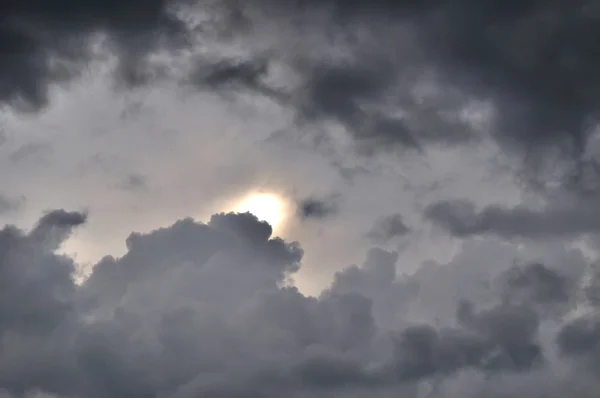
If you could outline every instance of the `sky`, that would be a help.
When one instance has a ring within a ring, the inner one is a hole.
[[[600,101],[600,4],[591,0],[45,0],[5,1],[0,6],[0,380],[0,398],[331,398],[594,397],[600,386],[600,132],[598,105]]]

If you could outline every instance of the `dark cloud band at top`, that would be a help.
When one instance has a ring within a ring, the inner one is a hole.
[[[531,164],[542,164],[549,155],[555,159],[543,168],[562,168],[566,185],[588,185],[588,178],[598,182],[596,153],[590,158],[600,96],[600,82],[596,73],[600,59],[596,40],[600,13],[595,2],[588,0],[574,2],[529,0],[520,2],[455,0],[411,1],[331,1],[315,2],[255,0],[232,6],[246,22],[245,27],[271,23],[281,27],[281,48],[274,46],[269,53],[274,62],[290,62],[289,66],[300,76],[300,83],[286,92],[284,104],[296,109],[301,120],[335,120],[350,132],[360,147],[370,153],[397,148],[414,148],[421,150],[429,145],[462,145],[474,139],[491,137],[508,154],[524,161],[528,172],[537,171]],[[310,56],[295,52],[291,43],[302,43],[307,29],[327,43],[336,38],[331,47]],[[246,68],[231,75],[231,80],[264,92],[263,69]],[[478,103],[491,104],[494,111],[489,115],[485,128],[475,127],[464,116],[465,109]],[[437,87],[433,92],[422,93],[420,83]],[[231,30],[251,38],[252,30],[237,30],[233,24]],[[345,54],[340,61],[328,55],[335,50]]]
[[[371,229],[366,236],[376,242],[386,242],[393,238],[404,236],[410,232],[410,228],[405,224],[403,216],[397,213],[377,219]]]
[[[369,152],[400,147],[423,149],[429,144],[460,145],[483,134],[460,116],[473,101],[489,102],[496,109],[483,136],[491,135],[508,153],[538,160],[558,151],[560,164],[577,184],[585,171],[597,180],[597,173],[581,164],[597,164],[588,154],[596,120],[600,86],[596,72],[599,63],[597,43],[599,8],[591,0],[541,2],[533,0],[519,2],[454,0],[410,1],[286,1],[254,0],[246,2],[224,1],[211,3],[187,2],[197,12],[213,16],[219,30],[229,32],[227,36],[214,38],[202,30],[190,32],[171,10],[182,2],[171,0],[109,2],[64,0],[59,2],[4,2],[0,11],[4,23],[0,31],[0,51],[6,60],[0,72],[0,100],[10,101],[19,97],[35,107],[44,105],[48,85],[77,73],[86,60],[86,36],[103,31],[113,43],[121,63],[119,74],[131,83],[143,82],[145,56],[166,41],[172,47],[195,35],[217,47],[234,39],[248,44],[246,54],[237,59],[219,53],[203,55],[190,79],[213,91],[228,87],[245,87],[295,108],[300,120],[336,120],[352,133],[358,145]],[[271,84],[271,63],[282,63],[295,72],[297,83]],[[262,25],[281,26],[277,41],[259,43]],[[334,47],[308,53],[302,50],[311,38],[307,31]],[[416,85],[426,79],[423,70],[435,77],[435,92],[415,94]],[[54,58],[81,65],[59,71],[50,67]],[[348,55],[344,61],[325,56],[337,48]],[[341,38],[331,45],[331,36]]]

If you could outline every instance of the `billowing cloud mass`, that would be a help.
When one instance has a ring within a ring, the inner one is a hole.
[[[323,398],[596,397],[600,388],[600,223],[599,198],[600,3],[592,0],[304,0],[60,0],[4,1],[0,5],[0,186],[0,367],[0,398]],[[231,213],[232,203],[254,191],[272,192],[296,212],[283,215],[275,237],[272,226],[250,214]],[[336,192],[332,197],[313,196],[313,192]]]
[[[127,253],[121,258],[106,257],[96,264],[90,277],[81,285],[74,283],[75,265],[70,258],[53,253],[60,240],[85,221],[86,215],[58,210],[46,214],[29,233],[7,225],[0,233],[2,286],[0,384],[9,398],[39,393],[59,397],[168,397],[387,396],[393,394],[416,398],[431,388],[440,396],[455,397],[451,387],[466,377],[461,388],[476,396],[505,396],[505,382],[518,383],[524,392],[560,397],[568,383],[595,383],[597,367],[586,368],[587,362],[597,363],[598,323],[588,312],[566,321],[560,321],[582,304],[579,286],[582,273],[569,275],[540,264],[522,266],[470,264],[467,257],[441,267],[433,264],[413,275],[397,275],[395,269],[399,254],[373,248],[362,266],[351,266],[337,273],[330,287],[318,297],[305,296],[289,283],[301,263],[303,252],[299,245],[271,236],[271,227],[248,214],[215,214],[206,225],[187,218],[147,234],[132,233],[127,240]],[[463,267],[478,268],[487,285],[483,290],[459,284]],[[572,389],[571,396],[583,397],[595,390]],[[485,245],[465,250],[477,257]]]

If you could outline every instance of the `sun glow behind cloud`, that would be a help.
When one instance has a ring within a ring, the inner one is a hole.
[[[260,193],[256,194],[251,194],[242,200],[234,210],[241,213],[248,212],[256,216],[260,220],[269,223],[275,231],[280,227],[285,218],[285,208],[284,201],[279,197],[277,195],[265,193]]]

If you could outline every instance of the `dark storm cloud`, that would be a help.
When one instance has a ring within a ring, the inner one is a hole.
[[[297,203],[298,213],[301,219],[322,219],[328,217],[337,213],[338,209],[338,204],[334,198],[325,198],[309,197],[301,200]]]
[[[3,22],[0,28],[0,51],[3,61],[0,67],[0,100],[9,101],[20,99],[29,106],[38,107],[45,103],[48,85],[65,80],[79,73],[89,54],[88,40],[92,34],[102,33],[107,35],[120,59],[120,74],[130,83],[141,77],[145,61],[144,57],[164,40],[181,38],[184,31],[183,24],[174,17],[169,7],[177,2],[168,0],[85,1],[67,0],[49,2],[38,0],[24,2],[6,1],[0,7],[0,18]]]
[[[460,118],[461,110],[473,100],[489,101],[495,109],[488,132],[509,154],[516,154],[532,168],[562,168],[570,185],[588,184],[582,178],[598,179],[595,160],[587,158],[594,126],[597,122],[597,104],[600,97],[600,80],[597,75],[600,60],[597,41],[600,13],[594,0],[570,2],[526,0],[521,2],[452,0],[412,1],[287,1],[255,0],[246,2],[224,2],[226,10],[238,16],[229,28],[247,39],[265,23],[273,23],[280,28],[281,48],[271,49],[270,56],[275,60],[287,59],[292,67],[303,79],[289,98],[303,119],[335,120],[352,132],[358,143],[370,151],[396,147],[422,148],[431,143],[460,144],[482,134]],[[307,56],[303,46],[296,46],[307,36],[320,38],[322,42],[336,42],[324,55]],[[410,93],[424,76],[423,71],[432,72],[439,91],[425,98]],[[248,86],[255,86],[257,73],[241,74],[237,69],[230,79],[240,82],[240,76],[247,76]],[[348,55],[337,60],[328,55],[338,50]],[[557,157],[556,161],[541,165],[549,154]]]
[[[400,214],[394,214],[377,219],[367,236],[375,242],[386,242],[393,238],[404,236],[410,232],[410,228],[405,224],[403,216]]]
[[[383,70],[377,65],[358,65],[354,67],[331,65],[318,65],[311,71],[305,89],[306,94],[299,106],[303,117],[311,119],[332,119],[341,123],[347,128],[355,133],[357,140],[363,141],[369,145],[387,144],[396,141],[411,147],[415,147],[419,144],[416,138],[402,120],[383,115],[371,114],[362,110],[360,103],[375,99],[382,94],[386,87],[392,84],[394,76],[389,70]]]
[[[587,158],[583,165],[581,161],[590,148],[588,141],[595,121],[600,91],[598,45],[594,39],[598,33],[598,6],[591,0],[572,2],[527,0],[523,2],[452,0],[412,1],[289,1],[253,0],[248,2],[226,1],[196,4],[198,10],[212,17],[218,29],[229,34],[216,38],[215,44],[247,40],[249,45],[243,56],[204,56],[191,80],[214,89],[242,86],[273,97],[296,109],[301,120],[336,120],[352,132],[360,145],[369,151],[398,145],[422,149],[429,143],[461,144],[475,136],[472,126],[460,118],[461,110],[473,99],[490,101],[497,112],[490,125],[492,135],[502,147],[537,164],[549,153],[560,152],[558,167],[568,169],[575,180],[590,172],[596,180],[595,160]],[[6,59],[0,72],[0,99],[21,97],[36,105],[43,104],[48,83],[61,80],[79,67],[55,70],[50,59],[56,57],[76,63],[86,58],[84,41],[88,34],[99,31],[108,33],[121,60],[121,76],[130,82],[145,81],[145,57],[165,37],[185,37],[182,24],[169,10],[180,2],[166,0],[110,2],[64,0],[57,4],[39,1],[3,3],[0,13],[4,22],[0,34],[0,51]],[[313,36],[324,42],[340,39],[335,45],[350,55],[342,60],[319,53],[309,53],[301,43]],[[285,64],[299,76],[299,84],[288,84],[283,91],[268,82],[273,62]],[[433,72],[438,91],[423,98],[411,92],[422,78],[423,70]],[[253,46],[261,37],[260,28],[268,23],[280,28],[274,45]]]
[[[243,56],[204,55],[189,80],[208,88],[245,87],[272,97],[296,109],[300,120],[335,120],[351,131],[360,147],[369,151],[400,146],[422,149],[430,143],[460,144],[478,135],[459,114],[471,100],[491,101],[496,111],[490,126],[493,137],[502,147],[536,165],[558,150],[558,167],[569,170],[569,180],[576,183],[584,174],[596,181],[595,160],[589,158],[589,140],[595,120],[600,84],[596,73],[600,59],[597,54],[598,8],[592,0],[570,2],[529,0],[516,3],[495,0],[480,2],[466,0],[400,1],[288,1],[254,0],[246,2],[228,1],[196,4],[198,10],[214,18],[216,29],[229,34],[202,40],[216,40],[214,45],[247,40],[248,46]],[[128,82],[143,82],[146,78],[145,56],[165,38],[185,37],[183,25],[170,13],[170,6],[180,3],[174,0],[107,2],[66,0],[58,4],[36,1],[23,3],[9,2],[0,9],[3,22],[0,37],[0,51],[6,59],[1,70],[0,99],[21,97],[31,104],[43,104],[48,84],[66,77],[79,67],[53,68],[52,57],[77,63],[86,59],[85,37],[97,31],[108,33],[121,60],[120,74]],[[342,60],[326,56],[333,48],[312,54],[301,44],[312,37],[329,44],[334,37],[341,52],[350,54]],[[278,63],[294,70],[298,83],[273,86],[273,65]],[[423,71],[432,72],[437,90],[424,96],[412,91],[424,78]],[[260,28],[270,24],[281,29],[275,41],[263,43]]]
[[[455,236],[463,237],[484,234],[495,235],[504,238],[511,238],[515,237],[539,239],[544,238],[569,238],[588,233],[596,233],[600,231],[600,215],[590,203],[583,203],[572,206],[556,206],[552,205],[540,210],[536,210],[523,206],[519,206],[511,208],[497,205],[489,205],[478,211],[474,203],[466,200],[451,200],[434,203],[425,209],[425,217],[442,227]]]

